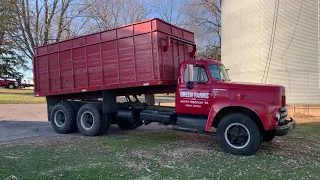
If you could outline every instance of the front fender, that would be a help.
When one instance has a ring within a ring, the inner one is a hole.
[[[205,131],[209,131],[216,116],[222,109],[229,107],[241,107],[246,108],[256,113],[257,115],[260,119],[263,125],[265,130],[272,130],[276,128],[276,122],[273,116],[274,116],[275,111],[280,108],[281,107],[279,107],[275,105],[270,105],[262,103],[242,100],[241,101],[237,100],[231,100],[229,101],[219,101],[214,103],[211,108],[208,117],[205,129]]]

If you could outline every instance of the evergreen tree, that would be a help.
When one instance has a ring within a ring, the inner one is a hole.
[[[15,1],[13,0],[0,0],[0,77],[3,78],[13,78],[20,79],[23,77],[23,73],[19,72],[20,69],[27,70],[28,68],[26,65],[26,61],[23,56],[19,54],[16,50],[16,48],[10,40],[9,35],[10,31],[11,33],[17,31],[17,27],[16,20],[14,15],[15,5]]]

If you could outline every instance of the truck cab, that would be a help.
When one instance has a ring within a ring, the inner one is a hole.
[[[0,87],[4,87],[6,88],[13,89],[17,87],[18,87],[18,82],[14,79],[6,79],[0,78]]]
[[[287,120],[288,112],[286,105],[285,89],[283,86],[275,85],[240,83],[231,82],[228,76],[227,71],[221,62],[212,60],[189,60],[181,63],[180,68],[176,91],[176,114],[204,116],[206,118],[197,118],[191,123],[184,123],[184,126],[190,126],[187,128],[204,127],[204,131],[210,131],[212,127],[217,128],[217,138],[220,145],[225,151],[237,154],[246,154],[245,146],[248,146],[250,141],[255,141],[258,145],[263,140],[269,142],[277,135],[281,136],[286,134],[295,127],[292,119]],[[255,134],[252,133],[256,130]]]

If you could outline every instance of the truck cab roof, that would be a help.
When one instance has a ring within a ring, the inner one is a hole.
[[[213,64],[224,65],[219,61],[211,59],[198,59],[196,60],[190,60],[182,62],[181,65],[190,64],[190,63],[195,64],[209,65]]]

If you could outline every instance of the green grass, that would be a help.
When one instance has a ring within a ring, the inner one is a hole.
[[[46,103],[46,101],[44,97],[34,97],[33,90],[27,89],[10,89],[0,88],[0,104],[33,104]],[[156,97],[156,101],[162,101],[160,102],[167,101],[174,102],[174,95],[172,94],[168,95],[162,94],[157,94]],[[144,99],[144,96],[141,96],[140,99]],[[122,98],[122,101],[124,101],[124,98]]]
[[[236,156],[223,153],[217,145],[215,136],[211,134],[195,134],[169,131],[153,132],[145,130],[131,131],[121,134],[110,134],[100,137],[61,136],[57,137],[43,138],[34,142],[14,143],[7,145],[0,145],[0,180],[12,175],[20,179],[282,179],[318,179],[320,175],[320,123],[315,123],[298,124],[296,129],[290,135],[276,139],[270,143],[263,143],[260,150],[254,155],[249,157]]]
[[[0,104],[29,104],[46,103],[45,98],[41,97],[34,97],[33,90],[27,89],[8,89],[0,88]]]

